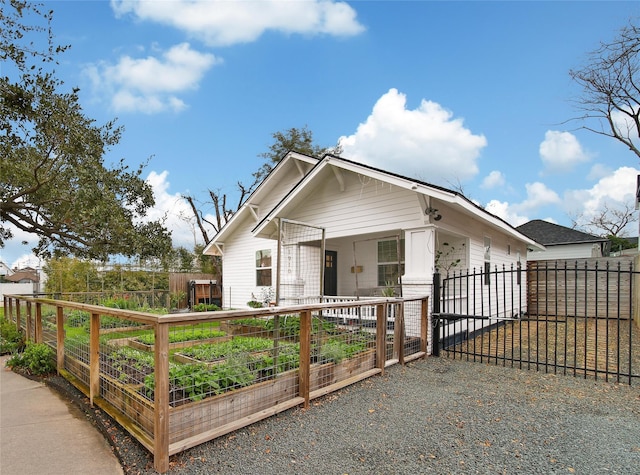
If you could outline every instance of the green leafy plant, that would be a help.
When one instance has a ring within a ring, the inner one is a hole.
[[[182,349],[180,353],[191,358],[206,362],[211,362],[242,353],[262,352],[272,349],[274,344],[273,340],[265,338],[249,337],[237,337],[225,342],[197,345],[189,348]]]
[[[218,311],[221,310],[219,306],[212,304],[211,304],[200,303],[193,306],[192,310],[195,312]]]
[[[319,356],[321,362],[328,362],[339,363],[344,359],[353,357],[355,354],[360,353],[366,350],[368,346],[368,338],[358,337],[347,341],[336,339],[331,339],[326,342],[320,347]]]
[[[175,291],[177,292],[172,292],[170,295],[170,302],[171,308],[176,309],[180,305],[182,301],[186,300],[187,295],[185,291]]]
[[[177,365],[169,368],[169,380],[170,390],[174,397],[178,393],[184,393],[185,397],[193,401],[199,401],[205,397],[223,393],[230,390],[250,385],[254,382],[254,376],[246,365],[236,365],[228,362],[209,368],[204,365]],[[143,392],[146,397],[153,399],[155,386],[155,374],[150,374],[145,378]]]
[[[395,286],[392,281],[387,281],[385,284],[385,288],[382,289],[382,296],[389,297],[394,297],[395,295]]]
[[[28,343],[23,352],[14,354],[7,362],[7,366],[24,370],[35,375],[46,375],[56,371],[55,354],[54,349],[43,343]]]
[[[0,354],[14,353],[23,349],[25,345],[24,334],[17,328],[16,324],[3,317],[0,320]]]
[[[455,246],[451,245],[447,242],[442,242],[442,248],[438,248],[435,253],[435,260],[434,260],[436,269],[444,270],[446,274],[453,268],[457,267],[461,262],[461,258],[456,257],[464,248],[464,243],[460,244],[463,249],[457,249]]]
[[[88,324],[90,317],[90,313],[85,311],[79,310],[71,310],[67,315],[66,320],[66,324],[71,327],[82,327]]]
[[[169,343],[176,343],[186,341],[211,339],[212,338],[222,337],[226,335],[226,333],[220,330],[190,329],[182,331],[172,332],[169,333]],[[152,345],[155,343],[155,334],[151,333],[137,336],[136,340],[143,344]]]

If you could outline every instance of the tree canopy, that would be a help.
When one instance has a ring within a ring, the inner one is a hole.
[[[19,0],[1,0],[0,23],[0,53],[4,68],[0,80],[0,169],[0,247],[13,237],[12,227],[39,236],[39,241],[33,252],[42,256],[61,254],[104,259],[109,255],[160,256],[171,250],[171,238],[162,221],[148,221],[143,217],[154,204],[153,191],[141,176],[146,163],[132,171],[123,160],[114,165],[107,166],[104,161],[104,154],[119,142],[122,131],[113,121],[100,126],[84,114],[79,100],[78,89],[65,90],[63,81],[56,77],[56,58],[68,48],[55,45],[51,28],[52,12],[43,13],[38,5]]]

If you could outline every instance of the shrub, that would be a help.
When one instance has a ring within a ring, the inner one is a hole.
[[[56,370],[55,357],[55,353],[53,349],[44,343],[33,344],[35,343],[28,343],[23,352],[16,354],[7,361],[7,365],[12,368],[22,369],[34,375],[44,375],[52,373]]]
[[[24,334],[17,328],[16,324],[9,321],[3,317],[0,320],[0,354],[13,353],[22,350],[24,347]]]
[[[200,304],[195,304],[193,307],[193,312],[197,312],[218,311],[221,310],[219,306],[212,304],[198,303]]]

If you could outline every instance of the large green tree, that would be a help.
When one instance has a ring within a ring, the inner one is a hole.
[[[142,177],[144,165],[132,170],[122,161],[113,165],[105,165],[104,154],[119,142],[122,131],[113,121],[100,126],[83,113],[77,89],[68,89],[56,75],[57,57],[68,48],[55,45],[51,28],[52,12],[43,12],[40,5],[18,0],[0,0],[0,59],[3,63],[0,85],[0,247],[13,236],[12,227],[39,236],[39,241],[34,250],[38,255],[65,254],[103,259],[114,254],[145,257],[163,255],[171,250],[170,234],[162,222],[144,220],[147,210],[155,204],[152,190]]]
[[[189,204],[205,244],[209,243],[212,237],[206,229],[211,228],[216,234],[241,206],[248,197],[287,153],[293,151],[315,157],[320,158],[327,153],[339,154],[341,150],[339,145],[332,147],[321,147],[314,142],[312,131],[306,125],[302,128],[291,128],[284,131],[279,131],[272,134],[273,141],[267,152],[261,153],[259,157],[265,159],[265,163],[253,174],[251,183],[247,185],[239,181],[237,183],[237,199],[230,204],[227,195],[217,190],[208,189],[210,201],[199,204],[193,196],[187,194],[183,197]],[[203,206],[208,207],[212,206],[215,214],[215,221],[207,220],[202,210]]]

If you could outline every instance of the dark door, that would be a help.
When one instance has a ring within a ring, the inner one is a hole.
[[[325,253],[324,283],[324,295],[330,295],[334,296],[337,295],[337,251],[330,251],[326,250]]]

